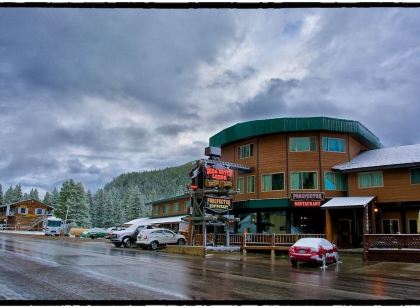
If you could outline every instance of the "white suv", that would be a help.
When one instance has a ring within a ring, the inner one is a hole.
[[[170,230],[161,228],[152,229],[142,230],[137,237],[137,245],[141,246],[144,249],[148,247],[153,250],[157,249],[159,245],[166,245],[170,244],[185,245],[187,239],[183,235],[175,233]]]

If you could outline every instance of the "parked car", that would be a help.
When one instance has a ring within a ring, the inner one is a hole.
[[[161,245],[175,244],[180,245],[185,245],[186,239],[184,235],[178,234],[170,230],[161,228],[142,230],[139,234],[137,238],[137,245],[138,245],[145,249],[148,247],[153,250],[155,250]]]
[[[107,236],[106,234],[105,238],[110,239],[111,239],[112,232],[117,231],[125,230],[126,228],[122,226],[118,226],[114,227],[111,227],[106,230],[107,232]]]
[[[338,251],[336,246],[327,240],[322,238],[302,238],[292,245],[289,249],[289,255],[290,261],[294,267],[300,262],[304,262],[319,263],[324,267],[327,263],[338,262],[339,260],[339,256]]]
[[[91,238],[93,239],[98,238],[102,238],[106,236],[107,234],[106,229],[102,228],[92,228],[87,230],[86,230],[81,233],[80,237],[85,238]]]
[[[141,230],[149,228],[153,228],[145,222],[144,223],[134,224],[125,229],[117,231],[112,231],[111,236],[111,242],[117,247],[121,247],[122,244],[126,248],[128,248],[132,246],[132,244],[136,244],[137,236]]]

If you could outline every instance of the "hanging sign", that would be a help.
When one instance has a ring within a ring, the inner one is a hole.
[[[232,210],[232,199],[227,198],[217,197],[206,196],[205,203],[205,207],[209,210],[213,211],[217,213],[221,213],[226,212]]]
[[[293,206],[298,207],[320,207],[322,203],[324,200],[324,193],[320,192],[316,192],[314,193],[291,193],[291,200],[293,204]]]
[[[213,166],[207,166],[203,168],[204,170],[204,186],[208,188],[221,187],[232,187],[232,186],[234,171],[225,167],[217,168]]]

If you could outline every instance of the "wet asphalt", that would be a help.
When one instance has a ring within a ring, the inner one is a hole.
[[[143,250],[139,248],[116,248],[108,240],[100,239],[96,240],[69,238],[54,238],[0,233],[0,300],[6,302],[10,300],[56,300],[79,301],[103,300],[126,301],[157,301],[164,300],[174,304],[180,301],[256,301],[309,300],[350,301],[390,301],[395,300],[420,301],[420,264],[393,262],[363,262],[360,254],[348,253],[341,253],[342,263],[329,265],[325,270],[316,265],[300,264],[295,268],[291,266],[286,255],[278,255],[272,260],[268,254],[248,254],[244,256],[239,253],[210,253],[206,258],[165,253],[165,248],[155,251]]]

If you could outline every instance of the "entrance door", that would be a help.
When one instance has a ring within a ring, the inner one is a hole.
[[[346,219],[340,219],[339,224],[339,226],[340,248],[350,248],[352,244],[351,237],[351,226],[352,220]]]

